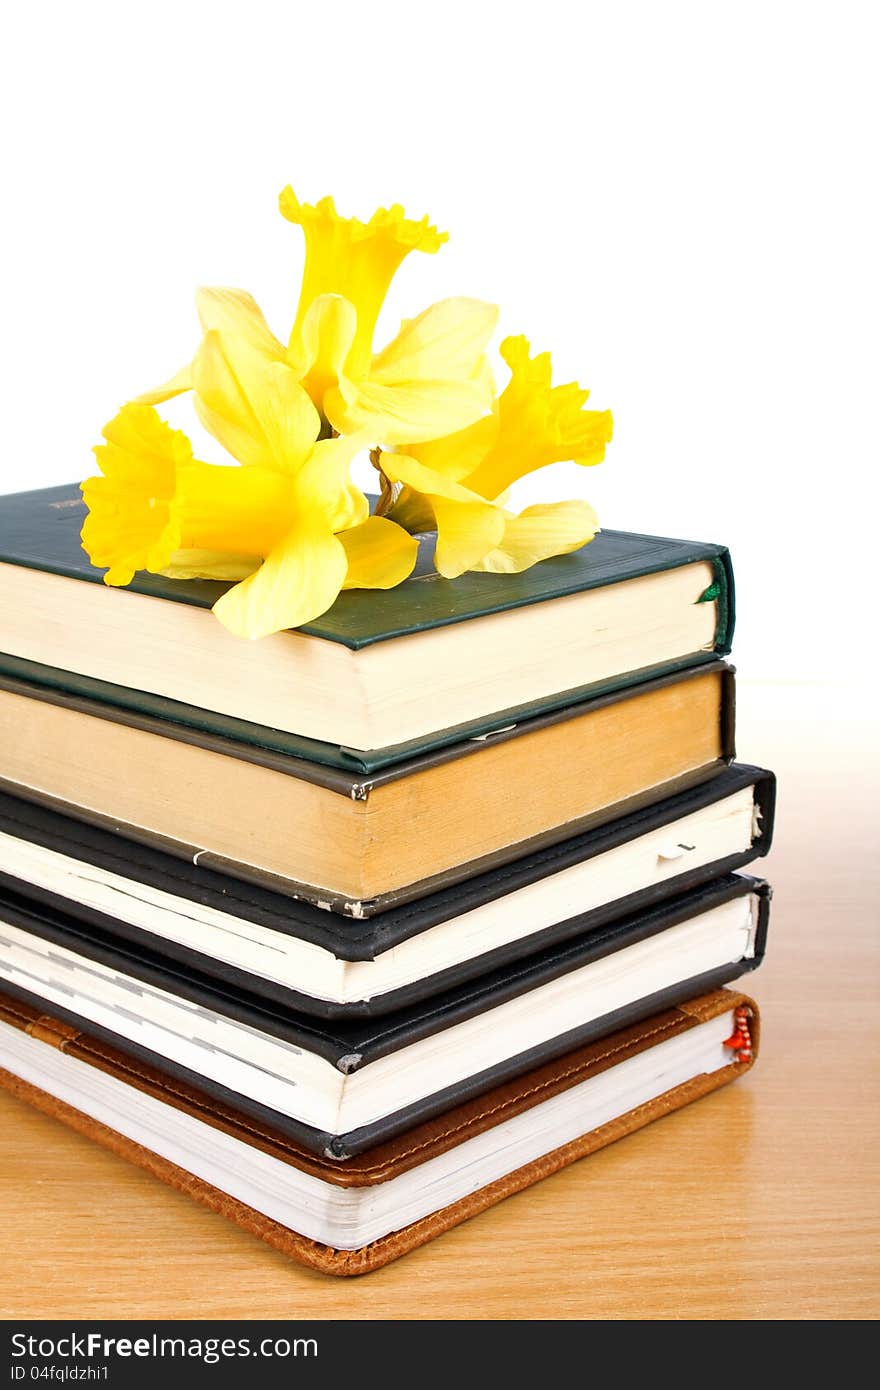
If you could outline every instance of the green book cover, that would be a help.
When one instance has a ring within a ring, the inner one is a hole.
[[[703,598],[716,601],[718,617],[714,651],[554,696],[527,709],[503,710],[487,721],[459,726],[424,739],[364,753],[281,732],[163,698],[9,656],[0,656],[0,668],[8,675],[45,686],[71,690],[118,707],[136,709],[175,723],[333,766],[368,772],[424,750],[483,735],[518,719],[559,708],[607,688],[614,689],[730,652],[734,621],[734,591],[730,556],[723,546],[606,529],[581,550],[541,562],[520,575],[468,574],[446,581],[432,569],[430,543],[424,544],[414,576],[390,591],[344,591],[328,612],[299,631],[355,650],[410,634],[557,598],[702,561],[712,563],[715,579]],[[0,561],[49,572],[91,583],[102,583],[102,572],[90,565],[78,539],[86,511],[76,484],[15,494],[0,498]],[[177,581],[141,572],[129,588],[147,596],[209,609],[227,586],[213,581]]]

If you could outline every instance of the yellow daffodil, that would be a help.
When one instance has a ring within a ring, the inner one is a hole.
[[[575,500],[535,505],[514,514],[505,504],[509,488],[521,478],[554,462],[599,463],[612,433],[611,412],[584,409],[589,394],[574,383],[553,387],[549,353],[532,356],[525,337],[507,338],[501,350],[511,378],[497,399],[485,351],[496,322],[496,308],[473,299],[449,298],[404,321],[396,337],[377,353],[372,345],[377,321],[393,276],[411,250],[435,253],[447,238],[425,219],[409,220],[398,205],[377,211],[367,222],[338,216],[331,198],[306,206],[287,187],[280,196],[281,214],[304,231],[305,264],[299,301],[287,344],[274,336],[253,298],[241,289],[203,289],[197,299],[203,335],[193,361],[166,384],[122,409],[106,427],[96,453],[101,473],[81,485],[88,510],[82,545],[109,585],[127,585],[140,569],[181,579],[214,577],[230,584],[213,609],[231,633],[252,639],[310,622],[328,610],[343,588],[391,588],[412,573],[417,553],[416,532],[437,531],[435,567],[447,579],[469,571],[513,573],[580,547],[594,537],[599,523],[589,503]],[[195,459],[188,436],[162,421],[153,406],[189,391],[201,422],[237,462],[217,465]],[[369,447],[383,481],[375,516],[350,474],[354,456]]]
[[[388,480],[404,485],[387,514],[411,531],[437,529],[436,566],[440,574],[452,579],[468,570],[508,573],[518,572],[543,559],[570,552],[592,539],[599,527],[595,512],[586,501],[565,501],[528,507],[517,515],[505,510],[502,496],[517,479],[552,462],[569,460],[585,465],[600,463],[613,430],[611,412],[583,410],[589,393],[573,383],[552,388],[550,356],[546,352],[530,359],[527,339],[515,336],[502,343],[501,352],[511,371],[510,382],[496,402],[492,415],[453,435],[408,448],[406,453],[381,453],[378,464]]]
[[[273,335],[253,297],[241,289],[205,289],[198,294],[197,305],[205,336],[219,333],[232,376],[221,392],[212,377],[210,403],[205,398],[204,340],[193,364],[162,387],[139,398],[140,403],[155,404],[193,388],[200,417],[211,416],[211,431],[235,434],[239,458],[248,452],[240,437],[248,434],[252,423],[242,412],[235,387],[274,362],[290,367],[323,417],[337,434],[365,434],[390,446],[401,446],[447,434],[470,425],[490,408],[493,387],[484,351],[497,321],[496,307],[469,298],[444,299],[405,323],[391,343],[374,355],[373,338],[377,318],[395,271],[411,249],[434,253],[447,237],[425,220],[408,220],[399,206],[376,211],[368,222],[339,216],[330,197],[313,206],[301,204],[288,186],[279,197],[283,216],[303,229],[306,246],[303,282],[293,327],[287,347]]]
[[[194,459],[188,437],[164,423],[151,407],[128,404],[103,431],[105,442],[95,450],[101,473],[81,485],[89,512],[82,533],[82,543],[94,565],[106,569],[105,583],[126,585],[142,569],[179,578],[203,577],[239,580],[213,605],[216,616],[234,635],[255,638],[308,622],[327,610],[344,587],[389,588],[405,579],[415,564],[417,542],[387,518],[369,517],[366,499],[347,480],[352,457],[363,442],[357,438],[316,441],[317,415],[288,368],[276,366],[268,371],[261,428],[266,451],[248,467],[207,464]]]

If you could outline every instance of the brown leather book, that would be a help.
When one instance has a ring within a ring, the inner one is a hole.
[[[742,1075],[752,1065],[758,1045],[758,1011],[751,998],[724,988],[689,1001],[571,1052],[352,1159],[337,1161],[309,1153],[278,1132],[82,1032],[15,999],[0,996],[0,1086],[226,1216],[295,1260],[329,1274],[354,1275],[374,1270],[542,1178]]]

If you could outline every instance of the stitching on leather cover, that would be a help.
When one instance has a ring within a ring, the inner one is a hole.
[[[5,996],[0,1004],[0,1015],[5,1014],[10,1014],[14,1018],[28,1022],[34,1021],[32,1013],[25,1012],[22,1006],[16,1007],[17,1001],[13,1001]]]
[[[197,1095],[181,1089],[163,1075],[161,1080],[146,1076],[112,1049],[85,1034],[76,1034],[77,1053],[96,1058],[137,1082],[146,1083],[157,1092],[173,1096],[199,1112],[216,1118],[292,1156],[332,1174],[346,1172],[338,1163],[327,1163],[280,1136],[267,1134],[238,1114],[231,1114]],[[622,1043],[585,1060],[576,1066],[556,1074],[532,1088],[479,1111],[460,1124],[445,1129],[419,1144],[394,1154],[392,1160],[377,1164],[361,1164],[351,1170],[358,1174],[368,1175],[386,1170],[416,1153],[435,1147],[452,1136],[477,1125],[487,1118],[498,1115],[578,1074],[584,1073],[632,1044]],[[746,997],[728,989],[719,999],[724,1005],[711,1016],[737,1006]],[[639,1040],[656,1037],[675,1028],[675,1020],[669,1021],[639,1035]],[[4,998],[3,1009],[30,1024],[29,1015],[14,1008]],[[679,1005],[674,1012],[685,1013],[684,1007]],[[702,1017],[694,1012],[689,1017]]]
[[[556,1075],[551,1079],[483,1111],[460,1125],[447,1129],[443,1133],[399,1153],[395,1155],[395,1160],[401,1160],[434,1145],[441,1139],[445,1139],[470,1127],[478,1121],[497,1115],[525,1100],[581,1072],[586,1072],[598,1063],[607,1059],[626,1049],[630,1044],[624,1043]],[[656,1028],[639,1035],[639,1040],[651,1038],[675,1028],[675,1021],[670,1021]],[[365,1165],[359,1170],[365,1173],[376,1170]]]
[[[558,1074],[536,1086],[472,1116],[462,1124],[449,1128],[418,1145],[394,1155],[395,1162],[431,1147],[491,1116],[499,1114],[581,1072],[585,1072],[600,1062],[626,1049],[630,1044],[623,1043]],[[238,1116],[232,1117],[206,1100],[197,1099],[164,1079],[160,1083],[149,1077],[149,1084],[157,1091],[175,1096],[197,1110],[222,1120],[289,1154],[314,1161],[324,1168],[324,1164],[315,1156],[279,1137],[271,1136]],[[78,1051],[98,1058],[123,1073],[144,1082],[143,1073],[121,1061],[111,1049],[104,1050],[101,1044],[80,1036]],[[669,1022],[638,1036],[647,1039],[675,1028],[675,1021]],[[363,1165],[355,1170],[360,1174],[381,1171],[391,1165],[385,1164]],[[326,1164],[327,1173],[340,1172],[339,1164]]]

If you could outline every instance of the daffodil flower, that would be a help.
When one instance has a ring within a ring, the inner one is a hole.
[[[151,407],[130,403],[103,429],[104,443],[95,449],[101,473],[81,485],[88,510],[81,541],[93,564],[106,570],[105,583],[126,586],[139,569],[181,578],[203,577],[239,580],[213,605],[216,616],[236,636],[256,638],[310,621],[327,610],[344,587],[389,588],[411,573],[418,549],[415,540],[390,520],[369,516],[366,499],[347,479],[353,455],[364,443],[357,437],[314,442],[319,423],[314,408],[287,367],[277,366],[267,372],[260,426],[265,450],[249,467],[213,465],[194,459],[189,438],[165,424]]]
[[[509,487],[530,472],[557,461],[600,463],[613,427],[610,413],[584,409],[589,394],[574,383],[553,388],[549,354],[531,355],[526,338],[509,338],[501,345],[511,380],[497,399],[485,352],[498,315],[495,307],[466,297],[443,300],[403,323],[397,336],[377,353],[372,345],[378,318],[394,274],[411,250],[435,253],[447,238],[426,220],[409,220],[399,206],[379,210],[366,222],[339,216],[330,198],[305,206],[288,187],[280,196],[281,214],[304,231],[305,264],[299,301],[288,343],[276,338],[250,294],[238,289],[203,289],[197,299],[203,335],[193,361],[170,381],[124,408],[106,427],[96,453],[101,473],[82,484],[89,513],[82,531],[83,545],[109,585],[126,585],[139,569],[185,578],[217,578],[230,584],[213,611],[232,633],[252,639],[307,623],[329,609],[343,588],[391,588],[413,572],[418,531],[437,530],[436,568],[447,579],[469,571],[512,573],[584,545],[599,529],[595,513],[585,500],[542,504],[514,513],[505,505]],[[232,466],[195,460],[189,438],[162,421],[153,406],[188,391],[203,424],[237,462]],[[384,481],[376,516],[350,475],[353,457],[368,446]]]
[[[378,315],[396,269],[411,250],[434,253],[447,238],[425,220],[409,220],[398,205],[376,211],[368,222],[339,216],[330,197],[313,206],[301,204],[289,186],[280,195],[281,214],[304,230],[306,250],[302,288],[292,332],[286,347],[272,332],[254,299],[242,289],[200,290],[196,304],[205,336],[219,333],[232,376],[221,391],[205,362],[205,341],[192,364],[161,387],[138,398],[140,403],[153,405],[193,388],[198,412],[219,438],[222,432],[236,436],[238,458],[248,452],[240,437],[247,435],[253,423],[242,411],[234,383],[248,382],[270,363],[283,363],[295,373],[324,420],[339,434],[365,434],[390,446],[401,446],[452,433],[473,423],[490,408],[494,388],[484,352],[497,320],[496,307],[467,297],[443,300],[403,324],[395,339],[374,355],[373,337]]]
[[[599,529],[595,512],[588,502],[577,500],[530,506],[517,515],[505,509],[502,496],[519,478],[550,463],[568,460],[587,466],[601,462],[612,433],[612,413],[583,410],[589,393],[573,383],[553,388],[549,353],[530,358],[528,340],[515,336],[502,343],[501,352],[511,371],[510,382],[498,399],[491,415],[452,435],[409,448],[403,453],[381,452],[378,464],[387,478],[403,487],[387,514],[411,531],[437,529],[436,566],[440,574],[451,579],[469,570],[499,573],[517,573],[548,557],[567,553],[590,541]]]

